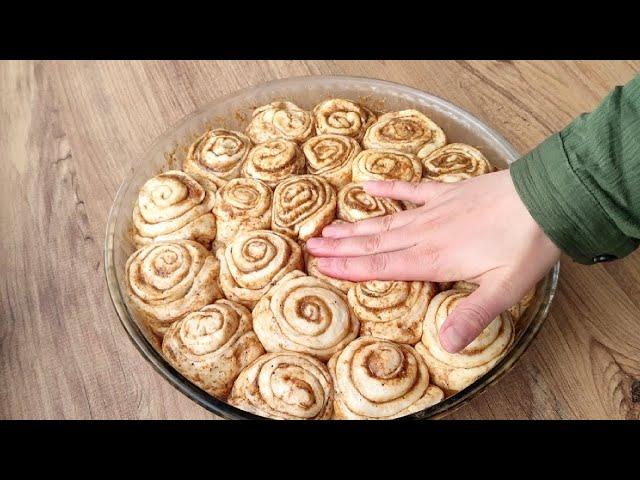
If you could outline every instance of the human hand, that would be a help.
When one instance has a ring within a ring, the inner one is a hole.
[[[508,170],[479,176],[459,183],[442,183],[427,181],[416,183],[393,181],[365,182],[365,190],[371,195],[412,202],[420,206],[414,209],[353,223],[332,224],[324,228],[321,237],[309,239],[306,244],[307,251],[318,258],[317,268],[326,275],[354,281],[379,280],[433,281],[440,282],[466,280],[479,284],[479,288],[459,303],[440,330],[440,339],[443,347],[451,353],[460,351],[479,335],[496,316],[519,301],[558,260],[560,251],[533,219],[517,194]]]

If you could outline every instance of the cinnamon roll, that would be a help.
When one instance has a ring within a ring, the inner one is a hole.
[[[304,173],[305,165],[305,157],[297,144],[287,140],[279,139],[255,146],[249,153],[242,167],[242,176],[261,180],[273,189],[279,182],[292,175]]]
[[[321,102],[312,110],[315,118],[317,134],[334,134],[348,136],[357,140],[361,140],[369,126],[375,122],[376,118],[374,113],[370,110],[349,100],[335,98]]]
[[[328,360],[332,355],[343,348],[358,335],[359,325],[348,306],[346,296],[338,289],[320,279],[307,275],[300,271],[293,271],[284,276],[269,293],[258,302],[253,311],[254,330],[267,351],[291,351],[309,354],[324,361]]]
[[[256,144],[268,142],[277,139],[283,139],[301,143],[314,134],[314,122],[311,113],[302,109],[293,103],[284,101],[270,103],[254,110],[251,121],[246,130],[247,135]]]
[[[328,364],[335,387],[334,419],[391,419],[411,414],[429,407],[443,400],[444,394],[440,388],[430,384],[429,370],[420,355],[410,346],[372,337],[365,336],[354,340],[343,350],[332,357]]]
[[[271,225],[272,193],[271,189],[262,181],[250,178],[238,178],[230,181],[216,192],[216,203],[213,211],[216,218],[217,231],[216,240],[223,243],[228,243],[241,232],[263,229],[269,229]]]
[[[328,276],[319,271],[317,264],[317,257],[313,256],[307,252],[305,252],[304,255],[306,270],[308,274],[325,281],[337,288],[341,291],[346,295],[351,287],[354,285],[354,282],[349,281],[335,278]]]
[[[535,287],[530,291],[517,303],[513,306],[508,309],[508,311],[511,315],[516,324],[533,302],[535,297],[536,289]]]
[[[445,291],[454,288],[454,283],[457,283],[455,282],[450,281],[446,282],[438,282],[437,284],[439,293],[440,292]]]
[[[451,286],[445,290],[449,290],[453,289],[466,291],[471,292],[477,289],[478,285],[474,283],[466,281],[458,281],[454,282],[449,282],[447,283]]]
[[[417,343],[422,335],[422,323],[430,301],[436,293],[436,286],[430,282],[380,281],[368,281],[355,284],[348,292],[348,301],[356,317],[361,323],[361,335],[368,335],[400,343],[413,344]]]
[[[453,354],[448,352],[441,346],[439,338],[439,331],[447,317],[454,309],[459,301],[469,295],[469,291],[459,290],[450,290],[437,294],[429,304],[424,320],[422,342],[416,345],[416,349],[423,357],[428,366],[434,383],[449,392],[456,392],[465,388],[488,371],[505,356],[514,339],[514,331],[511,316],[507,313],[501,314],[493,320],[475,340],[460,352]]]
[[[133,238],[137,247],[155,242],[169,241],[184,239],[196,241],[209,248],[216,235],[216,227],[215,218],[212,212],[215,200],[214,193],[206,189],[193,178],[184,172],[172,170],[158,175],[150,179],[144,184],[139,193],[138,198],[133,210],[133,224],[135,228]]]
[[[326,366],[316,359],[308,355],[291,352],[281,352],[277,353],[268,353],[260,357],[239,374],[228,399],[228,403],[251,413],[275,419],[304,420],[326,420],[331,418],[333,408],[334,390],[331,378]]]
[[[334,219],[337,203],[336,194],[333,188],[325,178],[310,175],[299,175],[283,180],[274,190],[272,217],[272,229],[296,239],[304,241],[319,234],[325,226]]]
[[[392,199],[372,196],[365,191],[361,183],[350,183],[342,188],[338,193],[337,202],[337,217],[347,222],[356,222],[362,220],[396,213],[404,209],[402,202]]]
[[[448,183],[457,182],[494,171],[493,167],[480,151],[471,146],[459,143],[453,143],[426,154],[422,151],[417,154],[422,159],[423,169],[423,176],[430,180]]]
[[[326,134],[313,137],[306,141],[302,148],[307,161],[307,167],[308,173],[320,176],[328,180],[331,185],[337,190],[351,181],[353,160],[361,150],[359,143],[350,137],[332,134]]]
[[[376,122],[367,129],[363,141],[365,148],[370,149],[392,149],[408,153],[415,154],[419,152],[424,156],[446,144],[446,137],[441,128],[425,115],[415,110],[403,110],[382,115]]]
[[[223,129],[213,129],[205,133],[192,144],[183,163],[183,170],[192,175],[205,178],[220,188],[228,181],[240,176],[241,168],[251,147],[251,142],[248,137],[239,132]]]
[[[252,329],[252,320],[250,311],[243,306],[227,300],[219,300],[213,304],[208,305],[171,325],[165,334],[162,345],[162,351],[166,359],[183,375],[204,390],[216,397],[224,399],[229,393],[236,378],[243,369],[260,356],[265,353],[264,349]]]
[[[420,182],[422,174],[422,165],[415,155],[393,150],[378,149],[374,150],[364,150],[358,154],[354,161],[353,165],[352,178],[354,182],[360,182],[370,180],[398,180],[410,182]]]
[[[526,310],[531,304],[535,296],[536,291],[536,287],[535,287],[527,293],[520,301],[507,310],[516,324]],[[451,288],[471,292],[477,289],[478,285],[474,283],[465,281],[456,281]]]
[[[142,247],[130,256],[125,265],[125,279],[128,297],[132,307],[156,335],[162,336],[172,323],[222,297],[218,283],[219,263],[207,249],[197,242],[186,240],[179,240],[174,242],[155,243]]]
[[[287,237],[276,232],[265,230],[257,230],[242,233],[225,247],[221,246],[217,249],[216,254],[220,262],[220,285],[226,297],[231,300],[251,308],[270,290],[272,286],[288,273],[303,267],[303,262],[301,248],[296,242]]]

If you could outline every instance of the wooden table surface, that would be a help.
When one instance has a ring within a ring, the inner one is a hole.
[[[640,62],[433,62],[381,61],[95,62],[0,62],[0,158],[2,162],[0,222],[1,229],[0,418],[154,419],[217,418],[175,390],[139,355],[121,326],[109,298],[103,270],[103,242],[109,207],[125,174],[155,138],[188,113],[219,96],[274,78],[314,74],[344,74],[380,78],[406,84],[445,98],[490,124],[524,153],[584,111],[590,111],[610,89],[631,79],[640,69]],[[551,313],[534,342],[512,371],[484,393],[454,413],[450,418],[467,419],[521,418],[530,419],[640,418],[640,251],[622,261],[585,268],[563,257],[559,289]]]

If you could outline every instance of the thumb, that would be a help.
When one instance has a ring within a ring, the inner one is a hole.
[[[445,350],[451,353],[457,353],[468,345],[498,316],[519,300],[512,299],[508,292],[485,283],[479,287],[468,296],[460,301],[446,320],[440,330],[440,343]]]

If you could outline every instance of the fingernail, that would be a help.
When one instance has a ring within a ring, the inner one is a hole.
[[[375,188],[379,182],[377,181],[366,181],[364,182],[363,183],[363,188],[365,191],[365,192],[369,193],[370,189],[375,189]]]
[[[325,237],[331,237],[335,235],[339,232],[339,225],[332,224],[325,226],[322,232],[322,236]]]
[[[322,239],[317,237],[313,237],[313,238],[308,239],[306,243],[306,248],[309,249],[318,248],[322,243]]]
[[[440,332],[440,342],[442,346],[447,352],[452,353],[457,353],[465,347],[465,339],[456,328],[454,324],[445,329]]]

